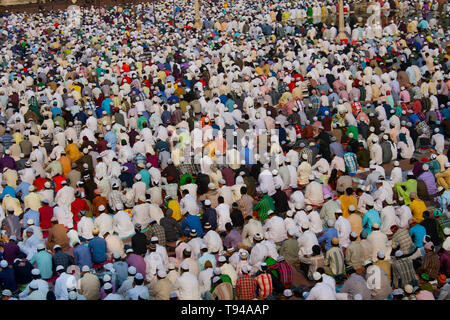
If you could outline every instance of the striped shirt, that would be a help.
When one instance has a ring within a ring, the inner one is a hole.
[[[344,256],[342,250],[338,247],[333,247],[327,251],[325,257],[325,265],[329,266],[333,275],[340,275],[345,273],[345,261]]]
[[[256,298],[256,290],[258,285],[257,282],[256,278],[247,274],[244,274],[240,277],[239,277],[236,283],[236,292],[237,300],[252,300]]]
[[[410,235],[409,234],[408,230],[405,228],[399,228],[395,233],[392,238],[392,241],[394,244],[397,243],[399,244],[401,250],[406,254],[410,254],[415,247]]]
[[[399,288],[404,288],[407,284],[416,285],[418,283],[411,283],[417,281],[417,277],[413,265],[412,260],[408,257],[404,258],[398,259],[392,263],[392,279],[394,287]]]
[[[347,152],[345,153],[344,154],[344,160],[347,172],[350,174],[356,174],[357,172],[358,167],[357,158],[356,154],[352,152]]]
[[[270,275],[266,273],[262,273],[256,277],[256,279],[258,286],[259,292],[258,296],[264,299],[268,297],[267,296],[271,294],[273,289],[272,280],[271,276]]]

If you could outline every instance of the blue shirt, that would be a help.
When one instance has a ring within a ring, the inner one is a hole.
[[[28,219],[32,219],[34,221],[34,225],[39,227],[40,225],[40,213],[37,211],[30,209],[24,214],[23,218],[23,222],[24,228],[27,224]]]
[[[20,192],[22,192],[22,195],[21,199],[23,202],[25,195],[26,197],[29,193],[29,188],[30,184],[28,182],[22,181],[17,187],[15,191],[17,195]]]
[[[145,169],[143,169],[137,173],[140,174],[142,178],[141,181],[145,183],[147,189],[149,188],[150,184],[151,177],[149,171]]]
[[[112,131],[108,131],[105,135],[104,138],[111,146],[112,150],[115,150],[117,145],[117,138],[116,134]]]
[[[122,284],[128,277],[128,265],[126,262],[122,261],[118,261],[118,262],[113,263],[113,267],[117,276],[116,281],[117,279],[117,282],[116,287],[119,288]]]
[[[379,214],[377,210],[373,209],[369,209],[364,215],[363,218],[362,225],[367,233],[370,234],[372,230],[372,226],[374,223],[378,223],[380,227],[381,225],[381,219]]]
[[[98,263],[102,263],[106,261],[106,250],[107,252],[106,245],[106,240],[97,236],[90,240],[88,245],[92,256],[92,259],[93,263],[97,264]]]
[[[10,196],[15,198],[16,196],[14,188],[8,185],[6,185],[3,190],[2,194],[0,196],[0,200],[2,200],[8,193]]]
[[[107,98],[102,101],[101,106],[104,112],[105,110],[107,114],[111,114],[111,109],[110,105],[113,101],[109,98]]]
[[[92,261],[91,252],[89,248],[89,247],[80,244],[80,245],[73,249],[74,263],[80,267],[80,269],[85,265],[89,266],[89,268],[92,268]]]
[[[188,235],[192,229],[196,230],[198,236],[201,237],[203,236],[203,230],[201,222],[199,217],[190,214],[186,214],[186,218],[182,221],[181,226],[181,228],[185,234],[186,235]]]
[[[318,239],[319,244],[320,243],[326,240],[325,249],[327,252],[332,246],[331,241],[333,237],[338,238],[338,234],[337,230],[333,227],[332,228],[328,228]]]
[[[200,271],[202,271],[204,270],[204,266],[206,262],[206,261],[210,261],[212,265],[212,269],[216,267],[216,260],[215,256],[211,253],[207,252],[200,256],[199,260],[198,258],[198,263],[200,267]]]
[[[409,232],[413,240],[415,246],[419,248],[423,247],[423,240],[426,235],[426,231],[425,227],[419,224],[417,224],[411,228]]]
[[[4,289],[8,289],[13,292],[17,289],[17,285],[15,279],[14,269],[13,268],[7,267],[0,271],[0,284],[3,290]]]
[[[53,274],[53,270],[52,265],[53,265],[52,256],[51,254],[44,250],[41,251],[36,253],[32,256],[32,257],[30,261],[31,264],[36,266],[36,268],[40,270],[41,275],[42,279],[46,280],[51,278]]]
[[[240,151],[240,153],[241,159],[245,159],[246,166],[247,165],[252,165],[253,163],[253,151],[247,147],[246,147]]]

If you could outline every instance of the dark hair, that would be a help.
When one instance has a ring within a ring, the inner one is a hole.
[[[136,285],[142,285],[144,283],[144,279],[138,279],[134,278],[134,283],[135,281]]]
[[[321,247],[318,245],[314,245],[312,248],[313,255],[319,255],[321,251]]]
[[[243,186],[242,188],[241,186],[240,192],[242,195],[247,193],[247,187]]]
[[[229,222],[228,221],[225,225],[226,232],[227,231],[231,231],[232,229],[233,228],[231,223]]]
[[[218,203],[222,204],[223,202],[224,204],[224,198],[221,196],[219,196],[218,199]]]
[[[423,217],[426,218],[430,217],[430,212],[426,210],[426,211],[423,212]]]
[[[350,187],[346,189],[345,192],[349,195],[353,194],[353,188]]]

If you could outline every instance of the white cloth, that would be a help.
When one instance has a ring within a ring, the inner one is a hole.
[[[339,242],[341,246],[346,248],[350,243],[350,241],[349,236],[352,231],[350,222],[345,218],[341,216],[336,220],[334,228],[338,231],[338,234]]]

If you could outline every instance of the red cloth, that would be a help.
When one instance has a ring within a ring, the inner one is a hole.
[[[53,182],[54,180],[56,184],[55,192],[58,192],[62,187],[61,183],[63,182],[61,181],[66,181],[66,178],[63,176],[56,176],[53,178]]]
[[[44,185],[47,180],[46,179],[42,177],[40,177],[36,178],[33,182],[33,186],[35,186],[36,190],[36,191],[40,191],[40,190],[44,189]]]
[[[43,234],[44,239],[48,236],[48,231],[45,231],[45,229],[49,229],[52,227],[51,220],[52,216],[53,218],[53,208],[47,205],[45,205],[40,208],[39,207],[40,221],[40,226],[42,230]]]
[[[236,285],[236,295],[238,300],[252,300],[257,297],[256,296],[257,282],[255,278],[255,277],[244,274],[237,280]]]
[[[77,223],[78,223],[80,219],[79,214],[80,211],[88,211],[89,209],[89,207],[85,199],[77,198],[71,203],[71,211],[73,214],[74,226],[74,230],[77,230]]]

